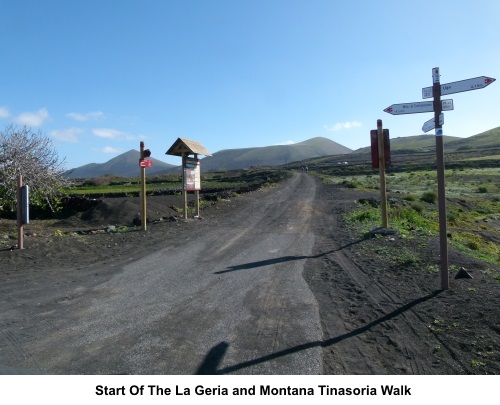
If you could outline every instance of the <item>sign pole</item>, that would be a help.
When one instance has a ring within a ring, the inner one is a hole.
[[[146,221],[146,168],[142,166],[140,167],[141,187],[141,229],[145,232],[147,228]],[[144,142],[140,141],[140,160],[143,161],[144,159]]]
[[[380,181],[381,201],[381,205],[382,227],[387,229],[388,225],[387,202],[386,181],[385,164],[386,166],[385,157],[384,138],[382,126],[382,120],[378,118],[377,123],[377,128],[378,150],[379,165]]]
[[[18,175],[17,180],[17,215],[18,237],[18,249],[24,249],[24,238],[23,217],[22,196],[22,192],[23,180],[22,175]]]
[[[449,288],[448,252],[445,183],[444,147],[442,126],[444,122],[442,111],[446,111],[453,110],[453,100],[441,100],[441,96],[444,95],[457,93],[474,90],[481,89],[493,83],[496,79],[489,77],[483,76],[445,84],[441,85],[440,80],[439,68],[433,68],[432,72],[433,78],[433,87],[422,88],[422,98],[429,98],[433,97],[433,102],[423,102],[394,104],[383,110],[386,112],[395,115],[428,112],[434,111],[434,118],[424,123],[422,130],[426,132],[435,127],[438,196],[440,251],[441,287],[444,291]]]
[[[442,125],[439,119],[441,112],[441,89],[439,68],[433,68],[433,85],[432,89],[434,100],[434,114],[436,146],[437,175],[438,193],[439,226],[440,240],[440,259],[441,281],[441,289],[446,291],[449,287],[448,254],[447,241],[447,226],[446,207],[445,184],[444,146]]]
[[[182,156],[182,170],[183,190],[183,205],[184,219],[187,220],[188,216],[187,211],[188,207],[187,200],[187,186],[186,171],[186,167],[187,153],[183,153]]]

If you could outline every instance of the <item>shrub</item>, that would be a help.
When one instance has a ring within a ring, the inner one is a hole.
[[[479,186],[478,189],[478,193],[487,193],[488,191],[487,187],[483,186]]]
[[[480,248],[480,246],[478,242],[474,240],[472,240],[467,243],[467,247],[471,249],[472,250],[479,250]]]
[[[436,202],[437,198],[437,193],[432,191],[428,192],[424,192],[420,198],[421,201],[433,204]]]
[[[418,213],[422,213],[424,210],[424,206],[422,204],[418,203],[413,203],[412,205],[411,203],[411,208],[417,212]]]
[[[359,187],[361,185],[358,182],[354,181],[349,181],[345,180],[341,183],[346,187],[351,189],[355,189]]]
[[[460,214],[459,214],[458,210],[450,209],[447,213],[447,221],[452,224],[457,224],[458,219]]]
[[[370,210],[357,211],[350,215],[347,219],[354,222],[364,222],[375,221],[380,220],[380,215],[378,211],[373,209],[368,209]]]
[[[411,202],[413,202],[417,201],[418,197],[412,194],[409,194],[405,196],[404,195],[403,200]]]
[[[405,266],[415,266],[419,264],[420,262],[420,258],[415,254],[411,252],[404,252],[396,258],[396,260],[400,265]]]

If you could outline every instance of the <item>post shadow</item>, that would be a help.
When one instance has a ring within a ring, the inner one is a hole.
[[[340,251],[348,247],[364,241],[366,239],[360,239],[355,241],[338,248],[322,253],[316,255],[304,256],[286,256],[253,262],[232,266],[229,267],[225,270],[214,272],[214,274],[222,274],[235,271],[241,270],[245,270],[260,267],[282,263],[290,261],[319,258],[335,252]]]
[[[208,352],[200,366],[198,368],[195,374],[198,375],[213,375],[218,374],[217,369],[223,358],[229,346],[228,342],[221,342],[215,346]]]
[[[411,309],[417,305],[433,298],[443,292],[443,290],[437,290],[425,296],[414,300],[391,312],[367,324],[352,331],[346,333],[323,341],[319,340],[305,343],[292,347],[264,356],[220,369],[218,371],[217,367],[220,363],[229,345],[227,342],[222,342],[212,348],[199,368],[196,374],[227,374],[249,367],[302,351],[318,347],[324,348],[338,343],[346,339],[354,337],[362,333]]]

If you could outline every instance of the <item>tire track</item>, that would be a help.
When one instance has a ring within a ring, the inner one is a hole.
[[[27,369],[39,369],[39,365],[29,352],[25,349],[23,344],[16,334],[10,330],[9,326],[0,321],[0,348],[6,348],[12,357],[12,364],[16,364],[16,367]],[[19,359],[22,359],[20,365]],[[1,366],[5,366],[4,364]]]

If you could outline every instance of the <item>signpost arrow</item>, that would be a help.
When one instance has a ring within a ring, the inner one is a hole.
[[[435,128],[435,119],[433,118],[424,123],[422,130],[423,132],[427,132]],[[444,114],[441,113],[439,116],[439,124],[442,125],[444,124]]]
[[[430,112],[434,111],[433,102],[429,101],[427,102],[417,102],[409,103],[393,104],[382,111],[395,115],[407,114],[420,113]],[[453,99],[448,99],[446,100],[441,100],[442,110],[447,111],[453,110]]]
[[[497,79],[483,76],[473,78],[441,85],[441,95],[445,95],[468,91],[480,89],[485,87],[494,82]],[[427,87],[422,89],[422,98],[424,99],[433,97],[432,87]]]

